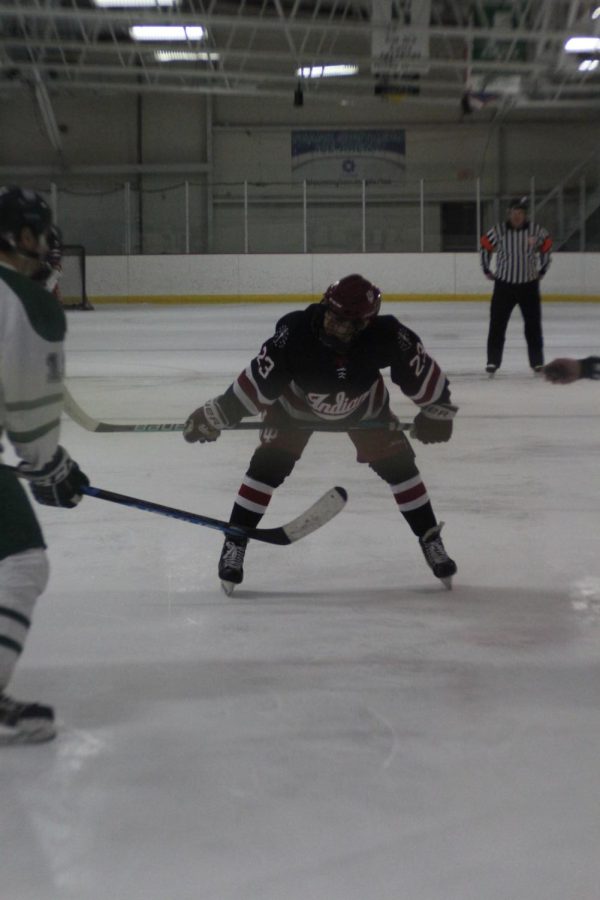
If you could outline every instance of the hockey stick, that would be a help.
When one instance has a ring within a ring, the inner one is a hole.
[[[225,521],[186,511],[95,487],[83,487],[83,493],[108,501],[214,529],[228,535],[256,540],[275,545],[288,545],[297,541],[321,527],[342,511],[347,501],[347,493],[344,488],[336,486],[325,493],[310,507],[293,520],[282,526],[266,529],[256,529],[232,525]]]
[[[183,423],[128,423],[124,424],[104,422],[92,417],[82,409],[73,398],[65,385],[64,388],[64,409],[73,421],[88,431],[109,433],[122,432],[181,432],[184,428]],[[375,421],[358,422],[352,426],[352,430],[376,430],[407,431],[412,427],[412,423],[392,422],[383,424]],[[350,429],[341,423],[330,423],[324,422],[314,423],[298,422],[293,425],[301,430],[306,430],[322,432],[345,432]],[[262,421],[243,421],[225,430],[263,430],[269,427]]]
[[[256,540],[275,545],[288,545],[301,539],[324,525],[338,514],[345,506],[347,499],[347,491],[342,487],[334,487],[321,496],[314,504],[294,519],[283,526],[267,529],[256,529],[233,525],[224,521],[114,492],[89,485],[81,488],[83,494],[126,506],[214,529],[228,535]],[[25,475],[16,467],[2,464],[1,468],[6,469],[27,480]]]

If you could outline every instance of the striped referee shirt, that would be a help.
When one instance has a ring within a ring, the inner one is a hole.
[[[514,229],[508,221],[495,225],[480,239],[480,259],[484,273],[490,273],[490,264],[492,253],[497,252],[495,278],[501,281],[520,284],[533,281],[545,273],[550,265],[552,242],[548,231],[538,224],[527,221],[521,229]],[[539,254],[539,269],[537,258]]]

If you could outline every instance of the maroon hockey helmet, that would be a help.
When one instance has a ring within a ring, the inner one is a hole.
[[[359,274],[351,274],[341,279],[328,287],[321,301],[325,307],[339,318],[367,324],[379,314],[381,302],[381,292],[377,287]]]

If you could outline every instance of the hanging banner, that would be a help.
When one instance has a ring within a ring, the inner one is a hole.
[[[291,141],[292,176],[295,181],[382,180],[397,179],[403,174],[405,167],[405,131],[401,129],[383,130],[292,130]]]
[[[411,32],[410,28],[428,29],[430,25],[431,0],[371,0],[372,41],[371,46],[371,70],[374,75],[389,76],[407,74],[422,74],[429,71],[429,34],[424,30],[419,33]]]
[[[497,2],[490,2],[474,7],[475,26],[498,29],[509,31],[519,29],[519,17],[525,13],[517,4],[507,4],[506,0],[497,0]],[[473,43],[473,60],[494,61],[500,60],[525,61],[527,57],[527,42],[513,39],[488,39],[474,38]]]

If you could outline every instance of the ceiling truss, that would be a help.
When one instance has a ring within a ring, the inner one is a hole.
[[[0,93],[31,87],[52,130],[51,97],[62,92],[150,92],[291,98],[299,87],[305,100],[357,103],[378,93],[401,97],[414,104],[459,105],[470,113],[477,103],[564,110],[600,106],[600,70],[579,72],[578,59],[564,53],[564,43],[572,34],[593,33],[596,25],[590,14],[593,4],[568,0],[431,0],[429,21],[421,24],[400,16],[412,7],[410,0],[391,0],[387,5],[394,13],[392,25],[377,17],[383,0],[315,0],[243,0],[239,3],[193,0],[182,0],[175,9],[99,9],[89,0],[0,0]],[[160,44],[133,41],[128,30],[134,24],[202,25],[207,31],[204,41],[179,43],[176,49],[219,55],[202,61],[158,62],[155,54]],[[406,58],[395,59],[382,74],[373,64],[373,50],[377,35],[393,35],[417,42],[422,51],[416,66]],[[358,67],[357,74],[348,77],[299,79],[297,69],[344,63]]]

